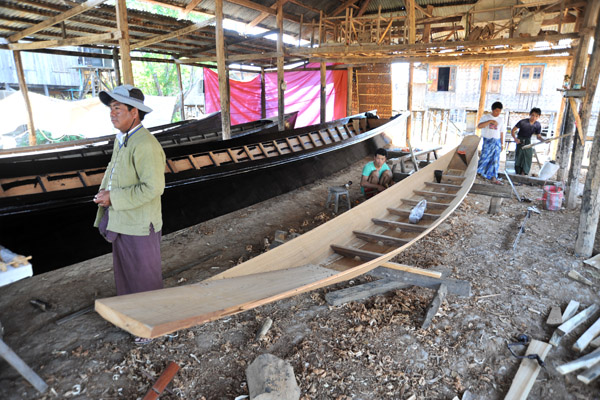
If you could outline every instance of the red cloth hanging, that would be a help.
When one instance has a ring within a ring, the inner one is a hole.
[[[285,113],[298,111],[297,128],[320,123],[320,71],[294,71],[284,72],[284,78],[287,88],[285,92]],[[243,81],[230,80],[230,105],[231,123],[236,124],[261,119],[261,93],[260,74],[257,77],[249,81]],[[342,118],[346,116],[347,90],[347,70],[326,71],[326,121]],[[206,114],[220,110],[220,98],[217,72],[204,68],[204,78]],[[266,117],[276,116],[278,111],[277,72],[265,73]],[[320,64],[310,64],[306,66],[310,68],[318,67]]]

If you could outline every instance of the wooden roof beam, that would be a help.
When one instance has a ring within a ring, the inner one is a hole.
[[[253,27],[257,25],[269,16],[269,14],[264,12],[262,12],[262,13],[248,24],[249,27]],[[286,4],[287,0],[277,0],[274,4],[270,6],[270,8],[276,11],[279,2],[281,1],[284,3],[281,5]]]
[[[176,31],[167,33],[162,35],[156,36],[152,38],[134,43],[131,45],[131,49],[141,48],[173,38],[182,36],[196,31],[205,28],[206,26],[214,24],[216,18],[211,18],[204,21],[189,26]]]
[[[268,14],[276,16],[276,11],[270,8],[253,2],[249,0],[225,0],[231,3],[235,4]],[[284,19],[286,19],[298,23],[300,22],[300,18],[294,15],[284,14]]]
[[[330,16],[333,17],[337,16],[339,14],[347,8],[355,4],[358,0],[348,0],[345,2],[333,11]]]
[[[27,43],[12,43],[7,46],[11,50],[27,50],[49,48],[53,47],[74,46],[78,46],[88,44],[94,44],[111,41],[118,40],[122,37],[121,31],[114,31],[112,32],[94,35],[82,36],[82,37],[57,40],[42,41]]]
[[[87,2],[77,6],[65,12],[54,17],[50,18],[20,32],[13,35],[8,38],[8,41],[15,42],[21,39],[46,28],[68,19],[76,15],[80,14],[101,4],[108,0],[89,0]]]

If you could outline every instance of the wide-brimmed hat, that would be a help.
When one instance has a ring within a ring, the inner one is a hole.
[[[111,101],[115,100],[121,103],[129,105],[134,107],[141,111],[148,113],[152,111],[152,109],[144,104],[144,93],[138,88],[127,84],[116,87],[113,91],[102,91],[99,93],[99,97],[102,103],[108,106],[110,105]]]

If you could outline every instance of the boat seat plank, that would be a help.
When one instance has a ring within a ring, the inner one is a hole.
[[[332,132],[331,128],[327,128],[326,130],[330,137],[332,141],[332,142],[336,142],[341,140],[341,138],[333,132]]]
[[[210,158],[213,162],[215,166],[219,166],[220,164],[220,163],[216,155],[212,151],[208,153]]]
[[[451,200],[455,198],[456,198],[456,194],[445,193],[429,191],[419,190],[414,190],[414,194],[421,196],[436,199],[434,198],[439,198],[443,200]]]
[[[244,145],[243,147],[246,153],[251,160],[254,160],[254,157],[252,153],[248,147]]]
[[[335,126],[335,130],[341,139],[344,140],[348,138],[349,137],[346,133],[344,129],[344,131],[341,130],[339,126]]]
[[[353,231],[357,238],[370,242],[375,243],[380,243],[384,245],[399,247],[411,241],[408,239],[403,239],[390,236],[386,235],[370,233],[361,231]]]
[[[443,191],[444,190],[450,190],[457,191],[461,189],[463,187],[460,185],[444,183],[430,182],[425,182],[425,185],[434,188],[436,188]]]
[[[193,167],[193,168],[197,170],[201,168],[199,164],[197,163],[195,158],[193,156],[189,155],[187,157],[190,163]]]
[[[299,136],[292,137],[291,140],[295,140],[300,146],[302,149],[303,150],[307,150],[309,147],[306,145],[304,140],[303,140],[301,135],[297,135]]]
[[[411,210],[404,210],[396,208],[387,208],[388,211],[392,214],[399,216],[408,218],[410,214]],[[422,220],[435,220],[441,217],[437,214],[428,213],[424,213],[422,217]]]
[[[368,261],[375,259],[383,255],[382,253],[373,252],[349,247],[333,244],[329,247],[337,253],[343,256],[352,258],[357,257],[363,260]]]
[[[168,168],[171,173],[175,173],[179,172],[179,170],[174,161],[170,159],[166,159],[166,164]]]
[[[87,187],[91,185],[91,183],[87,178],[87,174],[83,171],[79,171],[78,174],[80,180],[83,185],[83,186]]]
[[[229,155],[231,160],[235,163],[237,163],[239,162],[236,156],[230,148],[228,148],[227,151]]]
[[[277,142],[274,140],[272,141],[271,142],[276,151],[279,155],[282,155],[283,153]]]
[[[297,152],[296,147],[300,147],[298,144],[297,138],[294,137],[292,138],[291,139],[286,137],[285,140],[288,146],[289,152],[287,153],[293,152]],[[296,145],[292,143],[292,140],[296,142]]]
[[[430,225],[420,225],[400,222],[373,218],[371,221],[377,225],[390,227],[403,230],[409,232],[422,232],[426,230]]]
[[[158,337],[182,329],[247,310],[269,302],[291,296],[305,287],[336,274],[336,271],[313,265],[307,265],[289,269],[210,281],[205,281],[195,284],[97,300],[94,309],[102,316],[122,328],[137,336],[151,338]]]
[[[444,210],[450,205],[445,203],[440,203],[429,201],[428,200],[427,204],[428,209]],[[414,199],[408,199],[404,198],[400,200],[405,204],[415,206],[413,205],[417,205],[420,200]]]

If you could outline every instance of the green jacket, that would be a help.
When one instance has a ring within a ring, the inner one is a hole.
[[[107,189],[111,173],[114,169],[110,193],[110,200],[108,230],[118,233],[137,236],[149,236],[151,223],[156,233],[162,229],[161,197],[165,187],[165,167],[166,163],[164,151],[158,141],[146,128],[143,127],[129,137],[126,146],[121,146],[116,139],[112,155],[99,189]],[[94,226],[98,227],[105,211],[104,207],[99,206]]]

